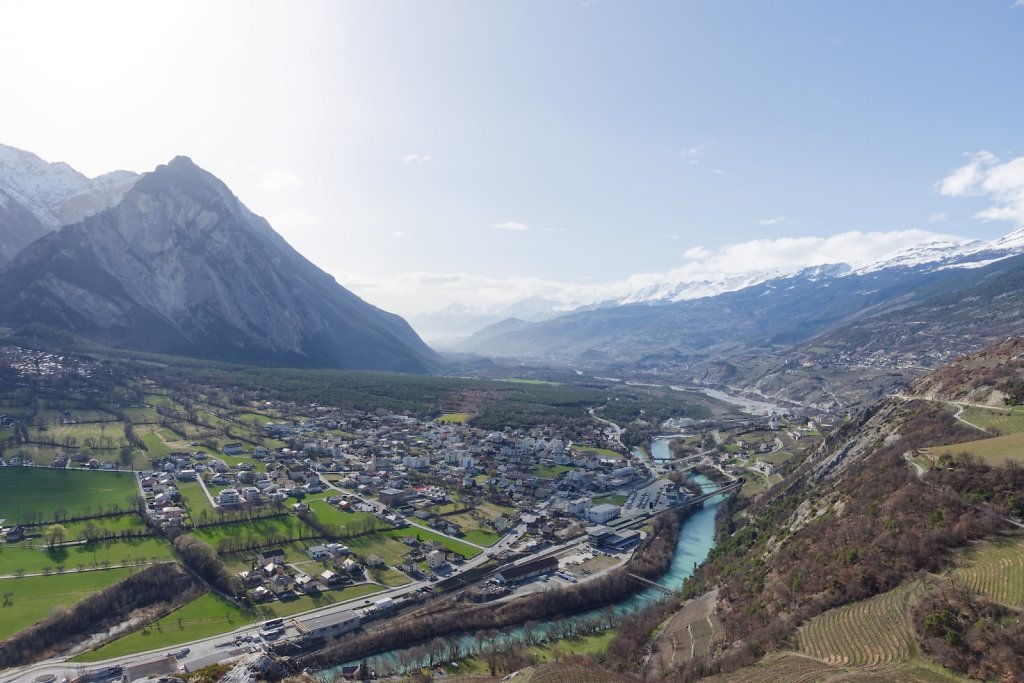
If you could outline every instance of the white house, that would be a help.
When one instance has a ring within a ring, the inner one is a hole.
[[[237,505],[241,503],[242,499],[238,491],[233,488],[225,488],[217,495],[217,503],[222,506]]]
[[[446,564],[446,558],[445,553],[439,550],[435,550],[427,554],[426,559],[427,564],[432,570],[436,570]]]

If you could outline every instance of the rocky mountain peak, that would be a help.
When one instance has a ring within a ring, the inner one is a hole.
[[[36,241],[0,271],[0,290],[17,294],[0,305],[0,320],[12,326],[39,322],[115,346],[244,362],[422,372],[437,362],[436,356],[402,319],[365,303],[295,251],[264,219],[252,213],[220,180],[182,155],[140,177],[116,205]]]

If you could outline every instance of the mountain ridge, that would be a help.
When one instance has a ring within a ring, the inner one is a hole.
[[[249,211],[223,183],[183,156],[140,177],[117,205],[37,239],[0,270],[0,287],[15,294],[0,304],[0,320],[11,327],[39,323],[78,334],[110,346],[238,362],[426,372],[437,363],[437,357],[401,318],[365,303],[295,251],[263,219]]]

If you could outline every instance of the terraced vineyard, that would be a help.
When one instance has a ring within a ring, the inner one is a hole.
[[[793,683],[816,683],[835,676],[839,670],[813,659],[793,654],[784,654],[777,657],[763,661],[757,665],[707,679],[719,683],[762,683],[766,681]]]
[[[1019,407],[1011,409],[990,409],[975,407],[966,407],[961,416],[964,420],[992,432],[1002,435],[1015,434],[1024,432],[1024,411]]]
[[[763,683],[767,681],[774,683],[866,683],[891,683],[896,680],[905,683],[951,683],[965,680],[953,674],[939,671],[923,666],[890,665],[878,670],[847,671],[804,656],[788,653],[770,655],[756,665],[727,674],[712,677],[705,680],[715,683]]]
[[[831,665],[876,667],[906,660],[914,653],[914,636],[909,618],[910,606],[924,588],[923,581],[911,581],[893,590],[866,600],[825,612],[812,620],[799,630],[799,650]]]
[[[601,668],[578,664],[550,664],[527,670],[522,676],[513,679],[522,683],[629,683],[631,679],[611,672]]]
[[[951,572],[951,576],[962,580],[973,590],[986,595],[997,602],[1013,608],[1024,608],[1024,536],[1018,536],[1014,538],[983,543],[967,554],[961,566]]]

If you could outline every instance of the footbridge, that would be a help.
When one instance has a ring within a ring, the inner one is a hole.
[[[670,589],[638,575],[631,573],[627,573],[628,578],[649,588],[657,590],[667,596],[671,596],[675,593]]]

